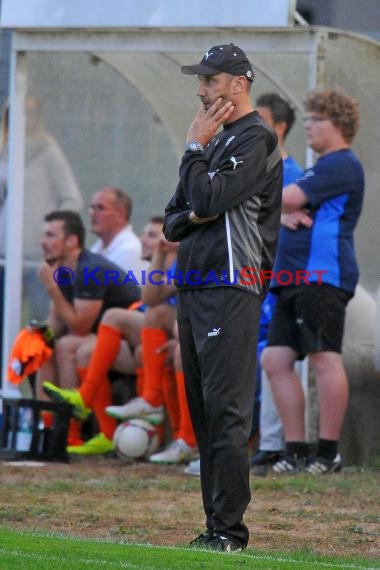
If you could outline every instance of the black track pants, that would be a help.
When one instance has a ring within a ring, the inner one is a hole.
[[[183,367],[190,411],[201,457],[201,480],[203,503],[208,527],[244,545],[248,543],[249,533],[243,521],[243,515],[250,501],[248,442],[251,426],[255,387],[257,338],[261,306],[260,300],[252,294],[233,287],[218,287],[210,289],[180,291],[178,302],[178,323]]]

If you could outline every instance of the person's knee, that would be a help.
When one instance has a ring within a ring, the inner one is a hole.
[[[273,375],[277,372],[279,365],[278,367],[278,362],[276,358],[276,349],[270,347],[263,350],[261,357],[261,366],[265,371],[269,379]]]
[[[91,342],[85,343],[78,347],[75,357],[77,367],[87,367],[90,361],[92,354],[94,350],[95,341]]]
[[[327,374],[330,370],[332,374],[336,367],[341,368],[343,365],[342,355],[340,353],[330,352],[321,352],[317,353],[310,354],[310,363],[315,372],[317,376]]]
[[[270,380],[274,377],[285,372],[289,372],[293,370],[295,359],[295,355],[292,350],[285,347],[274,347],[265,348],[261,357],[261,365]]]
[[[54,350],[56,357],[61,355],[63,356],[68,355],[73,353],[77,350],[78,342],[77,338],[71,335],[66,335],[55,341]]]
[[[176,309],[170,305],[164,304],[160,304],[155,306],[149,307],[148,311],[145,314],[145,326],[151,328],[162,328],[171,332],[176,318]]]
[[[102,318],[102,323],[115,328],[119,328],[120,322],[124,320],[128,313],[127,313],[126,309],[118,308],[107,309]]]
[[[54,351],[55,359],[58,365],[62,362],[71,361],[75,361],[76,357],[76,353],[78,344],[77,339],[70,335],[66,335],[55,341]]]

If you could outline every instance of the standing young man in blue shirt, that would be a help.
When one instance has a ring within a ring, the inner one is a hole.
[[[262,476],[266,475],[268,468],[282,457],[284,441],[282,425],[274,400],[269,382],[266,375],[262,373],[260,364],[258,364],[258,380],[257,384],[253,430],[258,429],[260,437],[258,451],[254,454],[251,464],[253,474]],[[296,114],[290,103],[276,92],[268,92],[260,95],[256,100],[256,109],[265,122],[274,130],[277,135],[283,163],[283,183],[284,187],[296,181],[301,175],[303,170],[286,148],[286,139],[295,122]],[[270,292],[263,302],[260,321],[258,352],[258,361],[266,345],[269,326],[277,300],[277,295]],[[290,214],[282,215],[282,225],[292,228],[300,219]],[[300,212],[304,223],[312,223],[305,212]],[[259,421],[255,420],[259,409]]]
[[[346,305],[353,295],[358,279],[358,268],[354,248],[353,233],[361,212],[364,189],[364,174],[361,164],[349,147],[358,129],[359,115],[357,103],[340,90],[312,91],[307,96],[305,104],[306,113],[305,126],[309,145],[320,156],[315,166],[307,170],[297,181],[283,189],[283,213],[296,213],[306,207],[313,221],[312,225],[303,225],[301,220],[296,228],[281,230],[271,289],[279,294],[279,298],[269,331],[267,347],[263,353],[262,364],[269,378],[284,427],[286,446],[286,456],[272,467],[277,473],[292,473],[305,469],[310,473],[319,474],[336,471],[341,468],[341,458],[338,452],[338,445],[348,401],[348,383],[343,364],[341,352]],[[319,438],[316,456],[308,461],[304,419],[305,401],[300,380],[294,369],[294,362],[308,355],[315,373],[319,402]]]

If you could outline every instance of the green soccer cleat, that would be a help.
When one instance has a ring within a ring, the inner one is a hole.
[[[90,415],[91,411],[89,408],[86,408],[81,395],[79,391],[74,389],[66,389],[60,388],[53,384],[49,382],[43,382],[43,388],[46,394],[54,401],[58,403],[65,403],[71,405],[73,408],[72,414],[76,419],[80,421],[84,421]]]
[[[103,433],[99,433],[92,438],[81,445],[77,446],[68,446],[66,449],[69,454],[74,455],[86,456],[101,455],[108,454],[114,451],[114,445],[113,441],[107,438]]]

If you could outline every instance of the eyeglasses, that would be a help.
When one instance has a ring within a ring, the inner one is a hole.
[[[329,120],[329,118],[327,117],[320,117],[313,115],[309,115],[311,116],[304,117],[303,120],[304,123],[309,122],[320,122]]]
[[[105,210],[108,209],[107,207],[101,204],[90,204],[88,209],[91,211],[93,211],[100,212]]]

